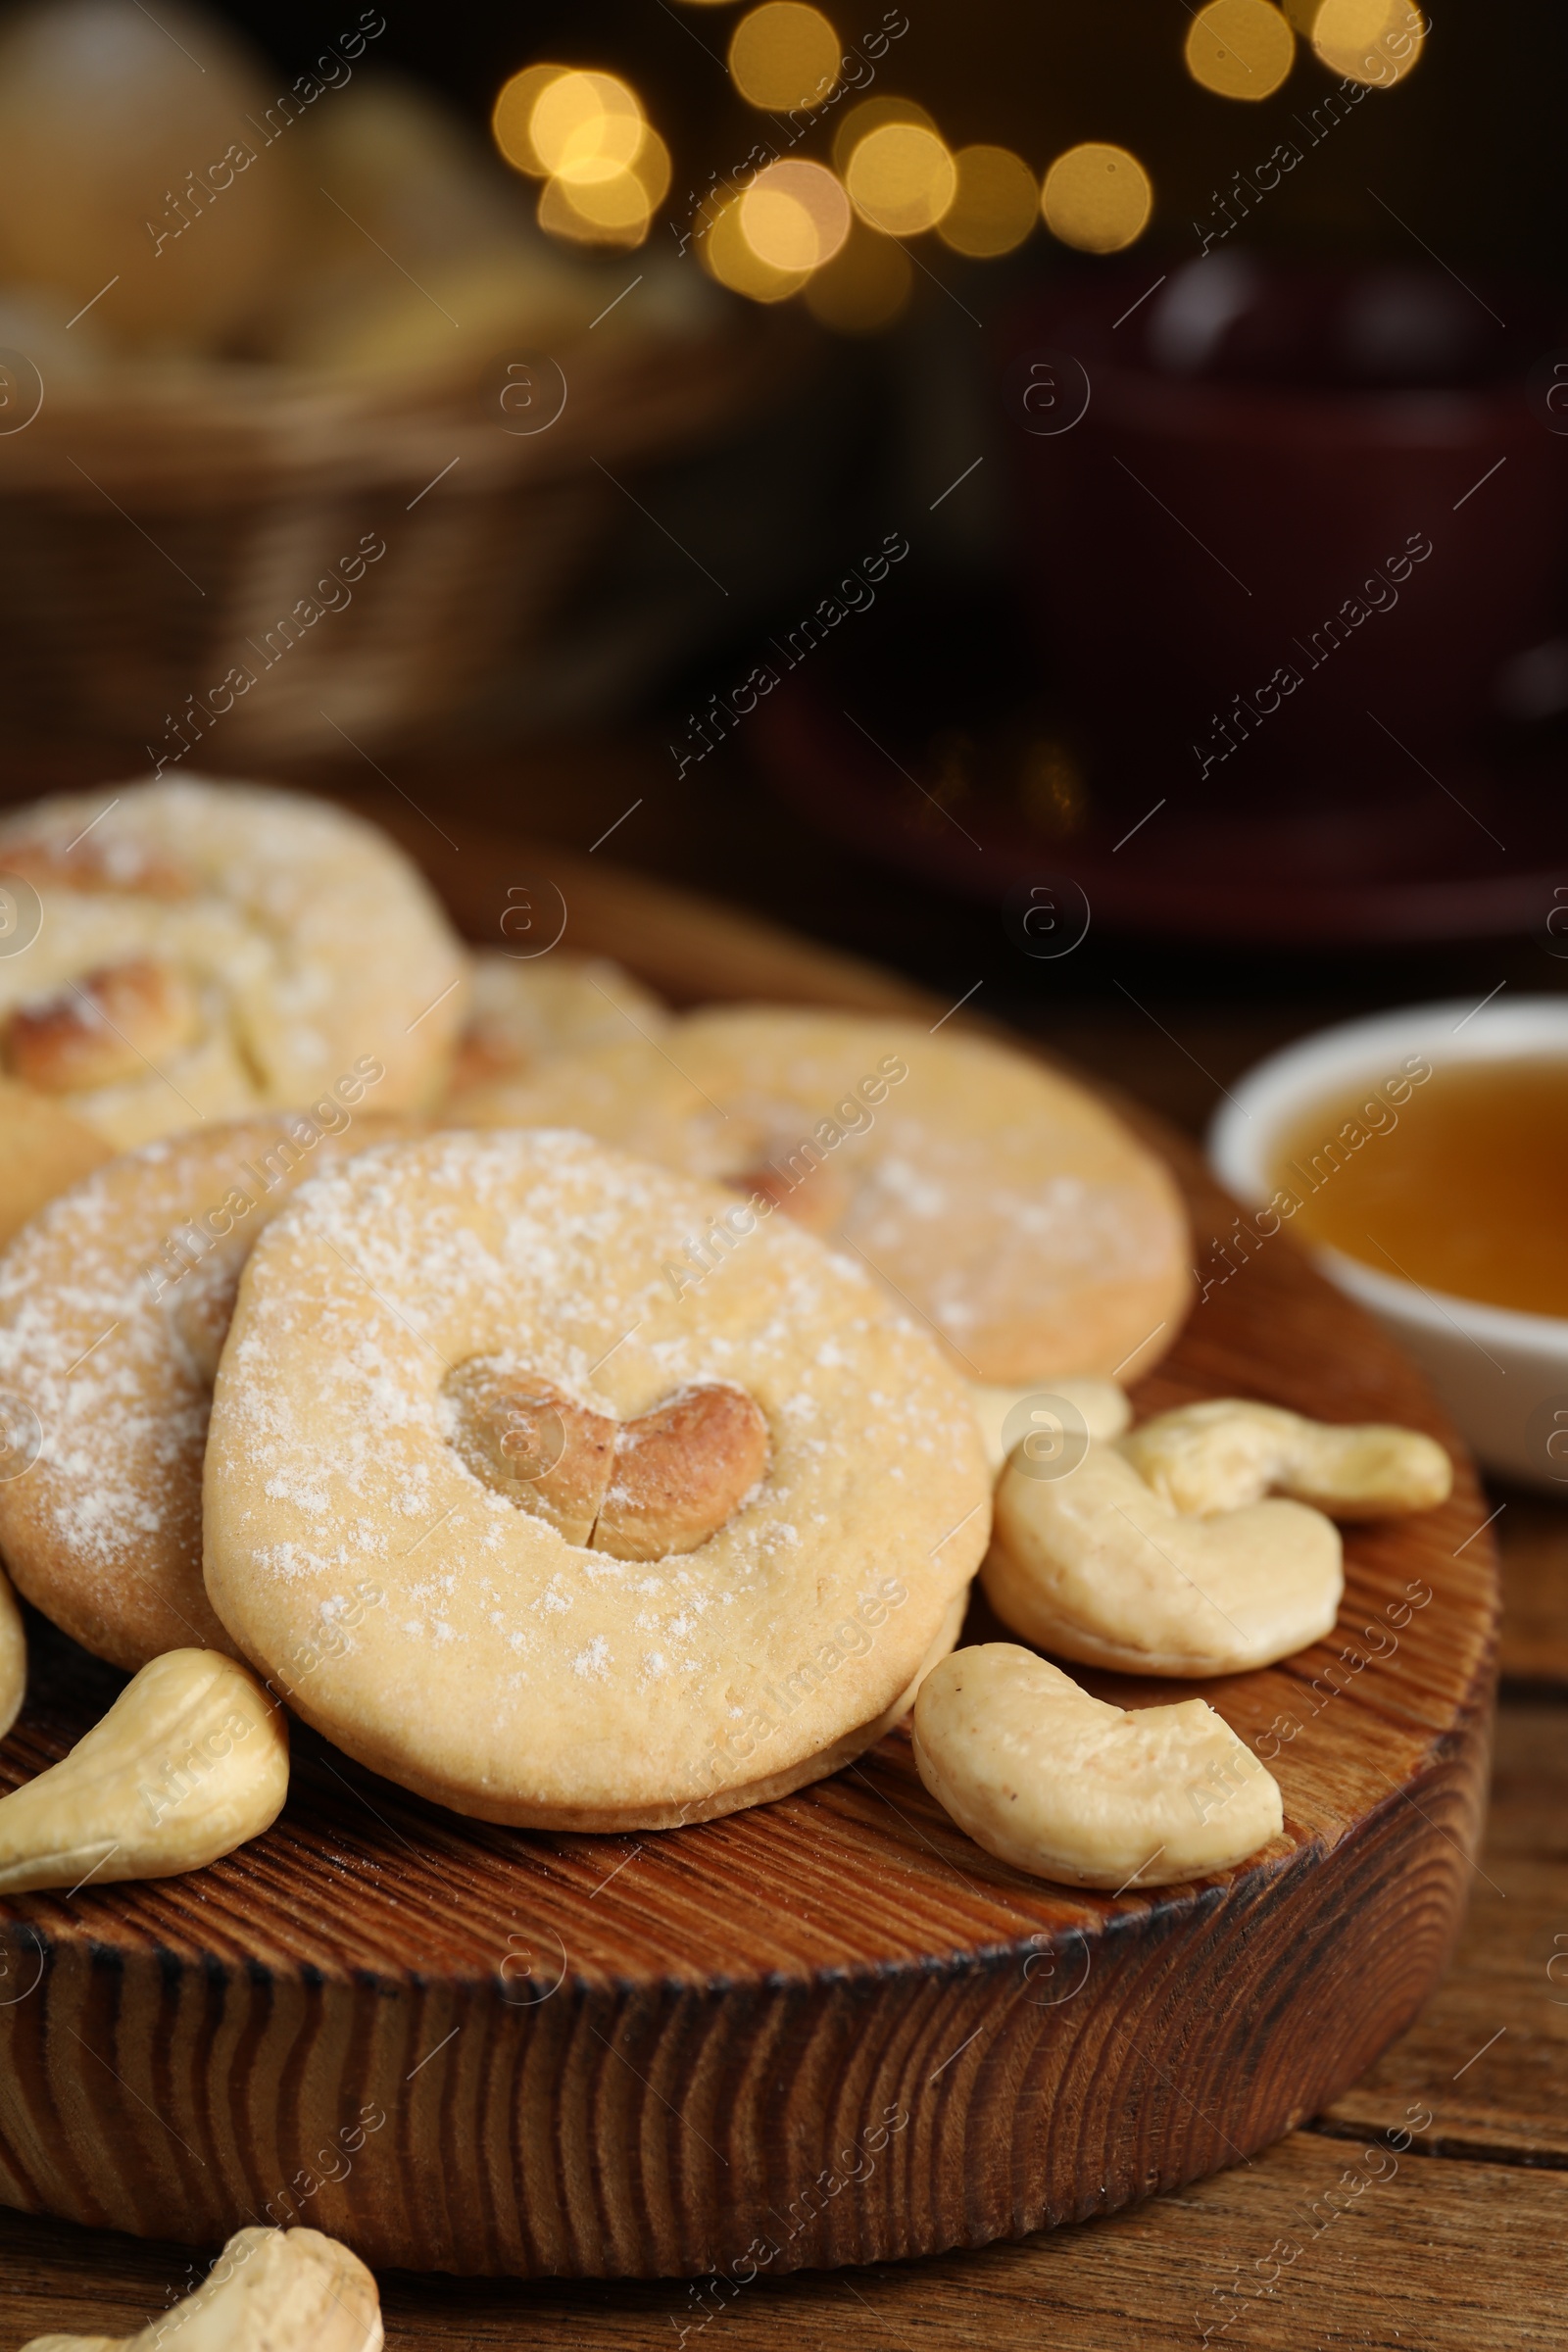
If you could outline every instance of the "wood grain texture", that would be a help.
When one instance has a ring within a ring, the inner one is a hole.
[[[1197,2352],[1208,2327],[1210,2352],[1562,2352],[1562,2244],[1568,2230],[1568,2177],[1431,2158],[1416,2145],[1394,2159],[1386,2141],[1348,2144],[1303,2131],[1260,2160],[1111,2219],[980,2251],[847,2272],[805,2272],[727,2293],[708,2281],[526,2282],[386,2275],[380,2280],[388,2352],[1032,2352],[1066,2345],[1078,2352]],[[161,2314],[202,2275],[188,2251],[172,2242],[136,2242],[0,2214],[0,2352],[10,2352],[43,2329],[128,2333]]]
[[[1438,2119],[1423,2144],[1435,2152],[1568,2170],[1568,1706],[1516,1699],[1499,1713],[1488,1838],[1452,1969],[1414,2026],[1327,2113],[1325,2128],[1354,2132],[1380,2129],[1399,2119],[1413,2100],[1428,2103]]]
[[[1568,1487],[1562,1503],[1499,1483],[1494,1488],[1494,1499],[1504,1505],[1496,1527],[1503,1564],[1503,1609],[1499,1642],[1499,1669],[1504,1678],[1522,1683],[1568,1686]]]
[[[371,2262],[446,2272],[668,2276],[768,2269],[889,2261],[1096,2217],[1248,2157],[1343,2093],[1420,2009],[1449,1953],[1465,1902],[1484,1779],[1496,1601],[1486,1505],[1463,1468],[1450,1505],[1418,1520],[1349,1532],[1341,1628],[1331,1641],[1263,1673],[1196,1686],[1270,1762],[1285,1791],[1286,1836],[1243,1871],[1191,1886],[1105,1899],[1033,1882],[979,1853],[924,1795],[902,1731],[853,1769],[780,1803],[684,1832],[611,1840],[491,1830],[420,1804],[301,1735],[289,1808],[268,1837],[191,1879],[11,1900],[0,1924],[0,2200],[99,2226],[209,2243],[246,2220],[300,2218],[343,2237]],[[1283,1242],[1206,1298],[1138,1400],[1143,1410],[1235,1390],[1327,1416],[1399,1419],[1451,1439],[1418,1379],[1364,1318]],[[607,950],[681,1000],[727,993],[916,1010],[925,1001],[898,982],[579,861],[553,861],[579,946]],[[54,1759],[101,1709],[113,1680],[48,1639],[24,1718],[0,1754],[8,1785]],[[536,855],[471,838],[436,874],[470,930],[494,938],[509,885],[541,870]],[[1188,1147],[1166,1138],[1203,1224],[1228,1214]],[[1166,1687],[1086,1676],[1104,1695],[1163,1701]]]
[[[1285,2292],[1252,2305],[1210,2342],[1249,2347],[1494,2347],[1559,2342],[1565,2207],[1562,2177],[1526,2170],[1568,2106],[1568,2005],[1544,2016],[1541,1998],[1568,1999],[1540,1967],[1517,1971],[1520,1941],[1506,1914],[1526,1883],[1542,1923],[1568,1922],[1564,1709],[1506,1699],[1498,1712],[1495,1784],[1482,1869],[1507,1895],[1474,1902],[1449,1975],[1414,2028],[1314,2132],[1291,2135],[1248,2166],[1096,2224],[1042,2234],[1014,2245],[835,2276],[804,2272],[775,2288],[764,2276],[745,2298],[692,2282],[514,2284],[387,2276],[382,2282],[391,2352],[471,2352],[523,2340],[543,2352],[569,2352],[586,2340],[603,2352],[642,2352],[712,2313],[687,2345],[840,2346],[847,2352],[940,2346],[946,2352],[1061,2343],[1092,2352],[1138,2352],[1201,2341],[1201,2326],[1242,2304],[1226,2292],[1330,2183],[1342,2181],[1372,2134],[1404,2126],[1412,2103],[1433,2113],[1388,2197],[1381,2182],[1350,2196],[1342,2222],[1303,2237]],[[0,2352],[51,2327],[127,2332],[187,2290],[205,2258],[180,2248],[0,2213]],[[1479,2104],[1493,2132],[1490,2165],[1440,2161],[1476,2123]],[[1490,2034],[1500,2018],[1510,2031],[1476,2063],[1478,2012]],[[1535,2062],[1510,2077],[1516,2032],[1525,2034]],[[1364,2087],[1375,2093],[1373,2111],[1353,2120]],[[1324,2129],[1356,2144],[1324,2143]]]

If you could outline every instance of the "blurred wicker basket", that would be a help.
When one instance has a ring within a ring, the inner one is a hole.
[[[8,558],[0,572],[0,707],[13,739],[75,735],[146,743],[151,759],[212,748],[215,763],[323,749],[323,713],[363,748],[403,729],[428,730],[466,708],[537,633],[590,559],[620,494],[602,466],[617,473],[699,445],[743,416],[780,372],[775,322],[757,317],[718,336],[580,339],[558,355],[565,404],[547,429],[521,433],[500,404],[507,363],[496,361],[485,379],[323,389],[269,370],[235,368],[114,400],[72,393],[46,397],[29,424],[0,435],[0,517]],[[554,381],[547,368],[535,393],[547,409]]]

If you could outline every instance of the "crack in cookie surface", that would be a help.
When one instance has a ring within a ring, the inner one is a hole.
[[[453,1413],[452,1445],[468,1468],[494,1491],[544,1518],[572,1544],[628,1560],[654,1560],[695,1550],[725,1527],[765,1475],[769,1450],[767,1423],[754,1399],[729,1383],[690,1385],[628,1422],[597,1411],[536,1374],[512,1367],[504,1357],[475,1357],[449,1374],[442,1388]]]

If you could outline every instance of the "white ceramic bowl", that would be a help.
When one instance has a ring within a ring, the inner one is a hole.
[[[1310,1251],[1325,1274],[1368,1308],[1423,1368],[1484,1465],[1568,1497],[1568,1319],[1506,1309],[1433,1292],[1323,1246]],[[1316,1102],[1335,1106],[1361,1086],[1383,1089],[1411,1055],[1437,1066],[1500,1058],[1561,1056],[1568,1085],[1568,997],[1525,997],[1484,1004],[1433,1004],[1358,1020],[1316,1033],[1259,1063],[1238,1082],[1209,1129],[1208,1156],[1218,1178],[1249,1207],[1269,1217],[1279,1146]],[[1377,1150],[1375,1134],[1360,1149]]]

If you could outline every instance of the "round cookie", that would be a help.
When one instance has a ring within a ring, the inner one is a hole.
[[[956,1365],[973,1380],[1011,1386],[1084,1374],[1133,1381],[1171,1346],[1189,1303],[1189,1234],[1173,1178],[1109,1109],[1080,1086],[1005,1047],[967,1033],[935,1033],[904,1020],[760,1007],[712,1008],[673,1022],[656,1050],[637,1042],[552,1066],[527,1085],[496,1085],[468,1096],[465,1113],[473,1123],[574,1125],[625,1150],[771,1198],[816,1230],[836,1236],[944,1341]]]
[[[387,835],[345,810],[300,794],[195,778],[122,786],[35,804],[0,821],[0,879],[13,944],[0,960],[0,1066],[123,1148],[211,1119],[307,1103],[354,1072],[373,1086],[377,1109],[422,1107],[440,1089],[464,1007],[466,974],[460,947],[423,880]]]
[[[0,1079],[0,1249],[4,1248],[18,1231],[40,1207],[111,1156],[111,1147],[99,1134],[50,1099],[13,1081]]]
[[[205,1474],[206,1578],[211,1600],[242,1650],[315,1728],[378,1773],[461,1812],[511,1824],[592,1830],[666,1827],[722,1814],[816,1779],[873,1741],[954,1638],[989,1523],[989,1475],[967,1396],[938,1351],[858,1270],[779,1217],[753,1210],[729,1193],[602,1150],[578,1134],[446,1133],[363,1153],[303,1191],[251,1253],[219,1374]],[[652,1556],[630,1507],[638,1491],[686,1515],[685,1546]],[[730,1246],[700,1285],[680,1278],[687,1243],[724,1218]]]
[[[404,1127],[381,1116],[364,1118],[324,1100],[316,1111],[215,1126],[151,1143],[101,1167],[40,1212],[0,1260],[0,1394],[29,1467],[0,1482],[0,1553],[22,1592],[86,1648],[130,1671],[172,1648],[199,1644],[233,1647],[207,1600],[201,1573],[201,1475],[212,1386],[243,1261],[257,1234],[296,1186],[328,1162]]]
[[[444,1115],[454,1123],[466,1123],[465,1101],[470,1089],[529,1076],[550,1060],[659,1033],[671,1017],[662,1002],[612,959],[554,951],[536,957],[516,958],[500,950],[471,951],[468,1014],[456,1049]]]

